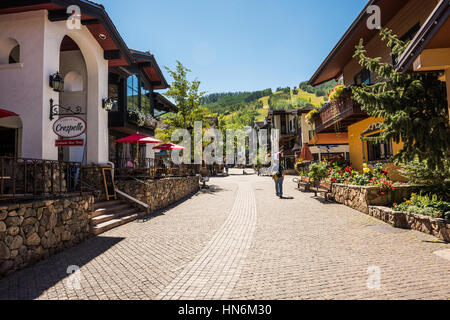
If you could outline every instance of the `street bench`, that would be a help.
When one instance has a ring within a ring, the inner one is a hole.
[[[200,183],[202,183],[202,187],[200,188],[205,189],[209,189],[209,186],[206,185],[206,182],[209,182],[209,177],[207,176],[201,176],[200,179]]]
[[[318,193],[323,194],[324,197],[326,201],[329,201],[329,194],[331,194],[333,185],[331,182],[325,181],[321,181],[319,185],[312,188],[312,190],[317,198]]]
[[[309,192],[311,187],[312,183],[310,179],[311,178],[304,177],[300,177],[302,178],[294,178],[293,181],[295,183],[297,183],[299,191],[300,190],[302,190],[302,187],[304,192]]]

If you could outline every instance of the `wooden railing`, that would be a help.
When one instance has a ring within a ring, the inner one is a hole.
[[[337,122],[349,118],[356,116],[356,117],[366,115],[361,109],[359,104],[352,98],[351,94],[346,94],[342,100],[338,102],[329,103],[322,108],[320,112],[319,116],[315,121],[316,133],[319,133],[324,130],[332,126]]]
[[[65,194],[82,191],[82,178],[81,163],[73,162],[63,162],[47,160],[35,159],[0,157],[0,200],[15,200],[19,198],[31,198]]]

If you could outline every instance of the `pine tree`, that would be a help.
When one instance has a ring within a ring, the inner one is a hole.
[[[398,163],[408,163],[417,158],[422,161],[426,161],[430,168],[442,168],[442,159],[450,158],[450,131],[448,109],[445,83],[439,80],[437,74],[425,73],[404,74],[396,72],[392,64],[382,62],[380,58],[371,58],[366,55],[366,51],[362,38],[353,57],[359,59],[359,64],[369,70],[378,77],[379,82],[374,84],[357,86],[352,88],[354,99],[361,104],[361,108],[370,116],[384,118],[382,137],[385,141],[404,142],[404,147],[393,159]],[[382,29],[380,33],[382,40],[387,42],[387,46],[391,49],[391,55],[399,57],[409,44],[402,41],[388,29]]]

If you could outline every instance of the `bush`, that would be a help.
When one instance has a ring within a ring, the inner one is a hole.
[[[420,195],[413,193],[410,199],[401,204],[394,203],[394,209],[400,211],[406,212],[412,214],[418,214],[430,216],[436,218],[445,218],[450,219],[450,203],[446,202],[439,198],[436,194]]]
[[[316,163],[311,165],[309,169],[310,171],[308,176],[315,181],[320,181],[328,176],[327,162],[319,162],[321,163]]]

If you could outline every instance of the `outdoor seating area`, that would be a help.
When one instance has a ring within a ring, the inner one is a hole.
[[[82,192],[82,180],[81,163],[73,162],[65,162],[36,159],[15,158],[7,157],[0,157],[0,201],[14,201],[20,198],[23,199],[47,196],[53,196],[77,192]]]

